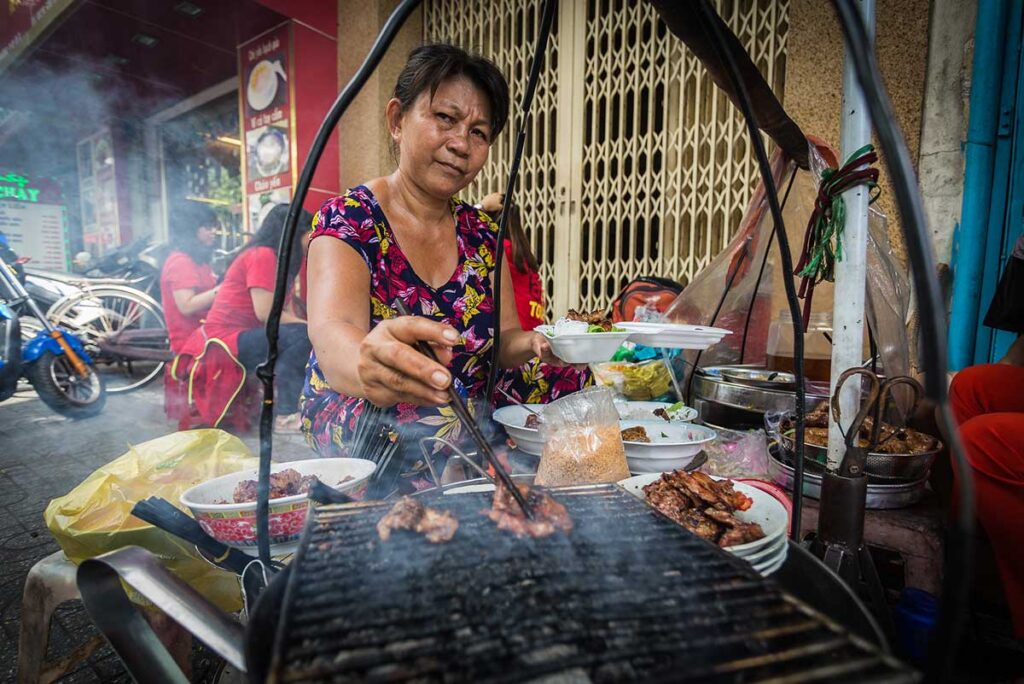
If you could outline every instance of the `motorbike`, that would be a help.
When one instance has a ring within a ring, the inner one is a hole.
[[[5,260],[0,260],[0,402],[9,398],[17,391],[19,381],[23,378],[31,384],[41,400],[56,412],[69,418],[78,419],[94,416],[102,410],[106,400],[105,382],[96,370],[92,359],[79,338],[63,328],[53,325],[27,291],[20,278],[20,271]],[[24,316],[33,319],[38,332],[23,339],[21,321]]]
[[[76,273],[71,275],[29,268],[25,272],[26,290],[52,324],[72,332],[79,338],[102,376],[109,394],[129,392],[147,385],[159,377],[166,362],[171,358],[164,314],[159,299],[159,277],[162,261],[168,248],[166,244],[149,245],[149,238],[142,238],[130,244],[116,249],[95,261],[83,253],[77,256],[74,264]],[[22,336],[30,336],[39,331],[34,321],[23,321]]]

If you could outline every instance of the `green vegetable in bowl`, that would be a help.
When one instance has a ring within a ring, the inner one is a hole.
[[[610,330],[605,330],[602,326],[598,325],[589,325],[587,332],[590,333],[618,332],[624,332],[624,329],[617,326],[612,326]]]

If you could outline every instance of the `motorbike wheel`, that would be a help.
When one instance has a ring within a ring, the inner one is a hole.
[[[81,379],[76,373],[69,359],[64,355],[57,355],[47,350],[35,361],[25,367],[24,373],[44,403],[59,414],[74,419],[86,418],[96,415],[103,409],[106,399],[106,392],[103,378],[98,374],[93,366],[88,367],[88,375]]]
[[[165,364],[161,361],[129,358],[104,351],[103,342],[126,332],[149,332],[139,347],[142,352],[169,352],[169,342],[166,332],[166,324],[161,306],[146,294],[130,287],[101,285],[89,287],[78,294],[58,301],[47,313],[47,318],[55,325],[71,331],[82,341],[97,370],[104,377],[107,393],[114,394],[128,392],[145,386],[161,375]]]

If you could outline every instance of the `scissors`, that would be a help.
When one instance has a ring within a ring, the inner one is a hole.
[[[842,432],[846,449],[846,453],[840,465],[839,474],[846,477],[855,477],[863,473],[868,453],[876,450],[879,446],[898,434],[900,430],[892,430],[885,438],[880,440],[882,412],[889,400],[894,399],[893,388],[899,385],[909,386],[913,397],[910,413],[914,412],[923,394],[923,389],[919,382],[908,376],[895,376],[880,383],[877,375],[864,368],[857,367],[846,370],[838,379],[830,403],[833,418],[838,426],[841,418],[839,402],[840,391],[848,378],[860,375],[868,380],[867,400],[862,405],[847,430]],[[858,437],[868,415],[872,416],[871,434],[866,446],[860,447]]]

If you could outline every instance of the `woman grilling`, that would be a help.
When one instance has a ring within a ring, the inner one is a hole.
[[[457,441],[463,434],[445,394],[450,385],[471,400],[482,400],[491,362],[494,327],[502,325],[497,364],[512,369],[536,357],[560,366],[543,336],[520,327],[507,261],[503,269],[501,322],[494,321],[493,274],[498,228],[486,213],[458,200],[455,196],[469,185],[486,161],[491,146],[506,124],[509,106],[508,86],[494,64],[449,45],[435,44],[414,49],[399,76],[385,115],[398,162],[393,174],[366,182],[325,203],[317,215],[309,253],[309,331],[313,347],[302,404],[303,427],[312,446],[323,456],[342,454],[368,404],[389,409],[389,417],[403,430],[403,471],[409,471],[419,451],[415,439],[430,435]],[[420,340],[432,344],[441,363],[431,361],[413,347]],[[414,315],[405,318],[396,314],[395,302],[400,299]]]

